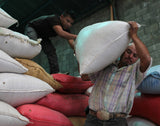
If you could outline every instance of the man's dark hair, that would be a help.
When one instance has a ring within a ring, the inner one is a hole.
[[[69,16],[73,19],[75,19],[75,12],[72,10],[65,10],[62,14],[64,17]]]

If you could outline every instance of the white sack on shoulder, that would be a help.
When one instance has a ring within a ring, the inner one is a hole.
[[[0,72],[5,72],[20,73],[24,73],[28,71],[28,69],[14,59],[7,54],[1,50],[0,51]]]
[[[26,117],[21,115],[15,108],[8,104],[2,101],[0,101],[0,126],[26,126],[29,122],[29,121]]]
[[[16,32],[13,31],[5,28],[0,27],[0,46],[1,44],[0,49],[2,50],[8,54],[12,57],[22,58],[31,59],[38,55],[40,53],[41,49],[41,44],[40,46],[39,41],[35,41],[31,39],[29,39],[29,37],[20,33]]]
[[[36,101],[50,93],[54,92],[55,90],[47,83],[35,77],[27,75],[22,74],[8,73],[0,73],[0,100],[4,101],[9,104],[15,107],[16,106],[21,105],[27,103],[32,103]]]
[[[76,57],[79,63],[80,69],[80,74],[87,74],[91,73],[96,72],[104,68],[108,65],[110,64],[118,58],[124,51],[127,47],[129,43],[130,39],[128,34],[130,26],[127,22],[119,21],[107,21],[105,22],[97,23],[86,27],[81,30],[78,35],[76,40],[75,47],[76,53]]]
[[[0,9],[0,19],[1,19],[0,23],[0,27],[4,27],[7,28],[14,24],[18,22],[17,20],[12,17],[6,12],[1,8]]]

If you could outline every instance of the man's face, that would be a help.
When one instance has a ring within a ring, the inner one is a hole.
[[[132,45],[128,46],[124,53],[123,52],[123,56],[121,58],[120,62],[121,62],[126,66],[133,64],[138,60],[138,57],[135,46],[133,43]]]
[[[75,21],[69,16],[65,16],[61,15],[60,18],[62,25],[64,29],[68,29],[73,25],[71,24]]]

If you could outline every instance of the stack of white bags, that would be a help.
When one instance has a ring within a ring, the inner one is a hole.
[[[40,53],[41,49],[41,46],[38,41],[35,41],[30,39],[26,36],[20,33],[18,33],[8,29],[13,24],[17,23],[17,21],[8,14],[2,9],[0,9],[0,20],[1,18],[0,25],[0,126],[24,126],[28,124],[30,120],[23,116],[17,111],[15,107],[27,103],[32,103],[50,93],[55,91],[49,84],[39,79],[32,76],[27,75],[23,74],[29,70],[26,68],[13,58],[20,58],[31,59],[33,58]]]
[[[48,83],[35,77],[24,74],[29,70],[26,68],[16,60],[14,58],[32,59],[33,58],[40,53],[41,49],[41,44],[40,46],[39,41],[35,41],[30,39],[26,36],[20,33],[7,29],[14,24],[18,22],[3,10],[0,8],[0,20],[1,18],[0,25],[0,126],[25,126],[31,124],[28,118],[20,114],[16,107],[20,106],[20,105],[33,103],[37,101],[41,98],[55,91]],[[119,21],[108,21],[94,24],[86,27],[79,32],[75,45],[76,57],[79,63],[80,69],[80,74],[87,74],[95,72],[101,70],[114,61],[121,55],[129,44],[130,40],[128,33],[130,27],[127,22]],[[93,87],[91,87],[85,92],[88,96],[91,92]],[[27,108],[27,111],[31,112],[31,109]]]

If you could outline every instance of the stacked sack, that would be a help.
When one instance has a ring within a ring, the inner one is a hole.
[[[83,81],[80,77],[76,77],[64,74],[56,73],[58,74],[52,74],[53,78],[60,83],[63,87],[57,90],[55,93],[51,93],[46,96],[42,98],[37,102],[35,103],[37,104],[45,106],[51,109],[59,112],[63,114],[71,121],[74,126],[83,126],[85,122],[86,118],[85,110],[88,105],[88,102],[89,96],[85,94],[86,90],[93,85],[91,82],[92,81]]]
[[[27,117],[30,121],[30,123],[26,126],[83,126],[85,122],[86,118],[85,110],[88,105],[88,102],[89,96],[85,94],[86,90],[94,85],[89,81],[83,81],[80,77],[76,77],[64,74],[56,73],[58,74],[53,74],[51,75],[53,80],[58,84],[52,86],[56,88],[56,91],[48,94],[37,101],[33,103],[27,104],[28,103],[18,106],[17,109],[23,116]],[[23,63],[22,59],[15,58],[18,61],[29,69],[26,64]],[[28,65],[29,66],[33,64]]]
[[[38,55],[41,50],[41,46],[38,41],[31,40],[26,36],[22,34],[15,32],[4,27],[0,27],[0,53],[1,57],[0,62],[0,85],[0,107],[1,105],[0,113],[2,117],[0,116],[1,125],[4,126],[39,126],[64,126],[83,125],[85,120],[85,109],[88,105],[88,96],[82,94],[88,87],[92,85],[91,82],[84,82],[79,78],[73,77],[68,75],[72,80],[68,84],[77,85],[74,94],[64,94],[59,92],[61,87],[61,90],[67,90],[64,85],[61,84],[57,81],[50,75],[39,65],[33,61],[31,59]],[[64,75],[62,75],[65,79],[69,78]],[[51,98],[51,102],[46,100]],[[53,108],[49,106],[58,106]],[[74,88],[71,86],[70,91]],[[77,88],[80,91],[76,92]],[[57,74],[60,78],[62,77]],[[67,81],[63,83],[68,83]],[[56,89],[58,91],[55,93]]]
[[[62,113],[56,110],[55,110],[43,105],[40,105],[36,103],[40,98],[33,102],[29,102],[24,104],[17,107],[17,109],[23,116],[27,117],[30,121],[30,123],[26,126],[57,126],[55,125],[61,126],[65,125],[66,126],[73,126],[70,120]],[[54,80],[52,76],[47,73],[41,66],[34,62],[30,60],[26,59],[22,59],[16,58],[17,61],[27,68],[28,68],[28,71],[24,74],[29,75],[30,75],[40,79],[46,82],[54,89],[55,89],[54,91],[49,93],[49,92],[41,97],[41,100],[49,96],[47,95],[54,95],[56,90],[57,90],[63,87],[60,83]],[[43,90],[40,90],[38,91],[43,92]],[[56,102],[61,102],[59,101],[58,101]],[[51,104],[53,104],[52,102]],[[45,91],[45,88],[44,89]]]
[[[86,82],[82,81],[80,77],[73,77],[68,75],[58,74],[53,77],[46,72],[42,67],[30,59],[32,59],[41,52],[41,46],[39,40],[35,41],[30,39],[26,36],[8,29],[7,28],[13,24],[9,24],[8,26],[0,25],[0,53],[1,57],[0,62],[0,96],[0,107],[1,105],[0,114],[1,114],[0,119],[2,126],[39,126],[72,126],[83,125],[85,120],[85,109],[88,105],[88,96],[84,94],[86,89],[93,85],[91,82]],[[70,87],[66,86],[64,85],[69,83]],[[8,20],[2,21],[3,23],[8,22]],[[15,22],[16,24],[16,20],[12,18]]]
[[[0,116],[0,126],[23,126],[32,124],[29,118],[25,116],[19,111],[17,111],[17,107],[18,107],[24,104],[28,104],[33,103],[43,97],[50,93],[55,92],[55,89],[58,88],[62,87],[58,82],[54,81],[52,77],[48,76],[48,78],[44,79],[44,77],[39,77],[41,73],[45,74],[44,76],[48,75],[39,65],[39,68],[33,68],[37,73],[31,72],[30,69],[19,62],[20,61],[24,59],[32,63],[34,63],[30,60],[40,53],[41,49],[41,46],[39,41],[35,41],[30,39],[26,36],[20,33],[15,32],[7,28],[16,23],[17,23],[17,20],[13,18],[2,9],[0,9],[0,16],[1,20],[0,25]],[[51,85],[51,83],[55,83]],[[35,76],[36,74],[38,77]]]
[[[29,120],[25,117],[20,114],[10,103],[12,103],[15,101],[9,101],[16,98],[14,97],[12,97],[12,92],[13,90],[13,95],[15,94],[16,90],[14,90],[14,80],[11,80],[11,82],[8,81],[8,78],[10,78],[10,72],[19,74],[24,73],[28,70],[20,64],[7,54],[6,52],[2,51],[4,45],[7,45],[8,41],[6,40],[5,42],[3,32],[0,32],[0,50],[0,90],[0,118],[1,126],[8,126],[12,125],[19,126],[24,126],[29,123]],[[1,20],[0,25],[0,29],[6,29],[17,22],[17,20],[13,18],[2,9],[0,7],[0,18]],[[13,51],[13,48],[12,49]]]
[[[153,122],[157,125],[160,125],[160,120],[159,122],[160,114],[160,108],[159,110],[160,102],[160,65],[156,65],[156,66],[151,67],[147,72],[145,79],[143,80],[137,89],[140,91],[141,95],[135,97],[134,102],[134,104],[132,110],[130,114],[134,116],[138,116],[146,119]]]

